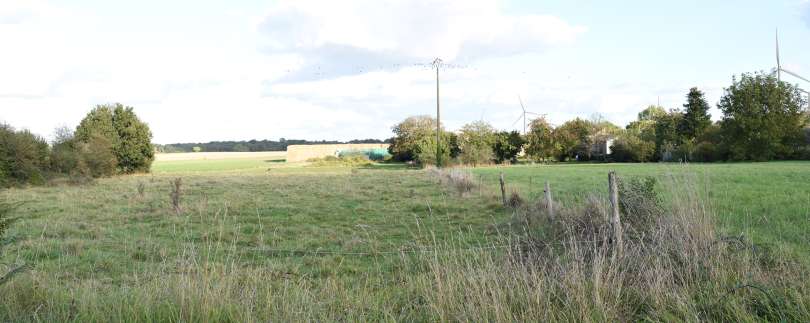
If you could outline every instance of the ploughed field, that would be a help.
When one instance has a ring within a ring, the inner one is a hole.
[[[151,174],[102,179],[88,185],[6,189],[0,199],[23,203],[14,214],[22,217],[8,230],[0,256],[0,273],[14,263],[27,263],[31,268],[0,288],[0,321],[102,321],[130,319],[134,321],[205,321],[320,320],[465,320],[461,317],[447,317],[434,305],[442,303],[424,295],[430,291],[443,292],[430,263],[442,252],[496,255],[503,252],[499,229],[512,218],[512,211],[501,206],[498,176],[503,172],[507,188],[530,200],[543,194],[543,183],[549,180],[555,201],[563,205],[582,202],[587,194],[607,194],[607,172],[614,169],[622,178],[647,176],[685,178],[708,195],[708,206],[714,209],[723,236],[744,236],[756,243],[775,245],[809,264],[810,255],[810,163],[792,162],[681,165],[673,164],[569,164],[471,168],[476,187],[464,195],[440,183],[432,172],[395,165],[375,165],[358,168],[287,165],[282,154],[192,158],[158,158]],[[170,201],[171,179],[181,178],[180,213],[174,210]]]

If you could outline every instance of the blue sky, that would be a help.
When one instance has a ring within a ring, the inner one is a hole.
[[[138,114],[150,125],[157,143],[286,138],[324,139],[387,138],[392,124],[410,115],[435,113],[434,73],[423,66],[437,56],[456,66],[442,72],[443,121],[450,130],[482,118],[500,129],[516,129],[520,95],[530,111],[546,114],[552,123],[599,114],[620,126],[633,119],[638,111],[659,100],[666,108],[679,108],[690,86],[703,88],[710,103],[716,103],[733,75],[775,67],[774,34],[778,26],[783,66],[807,77],[810,71],[810,1],[514,1],[482,0],[408,1],[402,0],[300,1],[173,1],[5,0],[0,3],[0,37],[4,43],[0,56],[0,119],[19,128],[28,128],[47,137],[57,125],[75,125],[96,103],[119,102],[135,107]],[[797,79],[783,78],[809,89]]]

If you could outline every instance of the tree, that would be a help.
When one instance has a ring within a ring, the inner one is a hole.
[[[554,130],[554,140],[557,144],[557,156],[558,160],[563,161],[569,158],[579,160],[590,160],[591,136],[593,132],[593,126],[589,121],[578,118],[575,119],[568,121]]]
[[[502,163],[506,161],[510,161],[515,162],[525,142],[523,138],[518,131],[507,132],[506,130],[495,134],[495,139],[492,148],[495,158],[498,163]]]
[[[119,138],[117,142],[111,141],[115,155],[118,161],[118,167],[123,173],[144,172],[148,172],[154,159],[154,149],[151,143],[152,135],[148,126],[140,120],[134,112],[132,107],[126,107],[116,102],[113,115],[113,122]]]
[[[52,144],[50,159],[51,171],[68,175],[74,180],[82,181],[91,178],[110,176],[116,173],[118,165],[118,161],[113,151],[112,143],[106,137],[96,134],[91,135],[91,137],[84,141],[77,140],[69,130],[61,129],[57,129],[56,134],[56,138]]]
[[[43,139],[27,130],[16,131],[10,126],[4,124],[0,124],[0,185],[5,186],[28,184],[43,184],[45,180],[45,172],[48,167],[49,148],[47,142]]]
[[[636,132],[628,130],[616,138],[611,147],[611,159],[616,162],[647,162],[652,160],[654,154],[655,148],[654,142],[646,141],[642,140]]]
[[[655,136],[655,155],[658,160],[668,161],[685,157],[679,151],[682,139],[677,128],[681,122],[683,115],[679,110],[671,110],[659,116],[654,120]]]
[[[422,165],[435,165],[436,163],[437,150],[436,141],[436,135],[431,136],[423,136],[421,140],[417,143],[414,154],[415,158],[414,159]],[[443,131],[441,133],[441,143],[439,151],[441,158],[442,166],[447,165],[451,161],[450,154],[450,134]]]
[[[389,147],[389,152],[391,153],[394,160],[403,161],[415,160],[417,151],[419,151],[419,145],[424,141],[426,137],[433,137],[435,143],[436,129],[436,120],[428,116],[425,115],[421,116],[415,116],[409,117],[392,127],[395,137],[392,143]]]
[[[554,130],[544,118],[539,118],[531,121],[529,131],[526,135],[526,154],[536,160],[543,161],[555,154],[555,143],[553,133]]]
[[[99,136],[107,138],[115,146],[120,138],[113,122],[113,108],[108,105],[99,105],[90,111],[77,127],[74,133],[77,140],[82,141],[87,141],[94,136]]]
[[[711,117],[708,112],[709,110],[709,106],[704,97],[704,93],[693,86],[687,95],[687,103],[683,105],[685,111],[678,127],[681,135],[685,140],[693,140],[698,137],[712,124]]]
[[[731,86],[724,89],[724,94],[718,105],[723,114],[721,125],[723,139],[732,160],[765,160],[789,158],[802,144],[803,137],[802,129],[807,123],[805,101],[797,87],[777,80],[775,76],[761,72],[752,74],[744,73],[739,80],[734,76]]]
[[[117,162],[117,170],[122,173],[148,172],[154,159],[154,148],[151,143],[152,135],[148,125],[139,120],[132,107],[126,107],[119,103],[108,105],[100,105],[93,109],[81,122],[77,128],[75,134],[76,139],[87,144],[94,140],[93,146],[99,148],[108,142]]]
[[[458,140],[461,151],[461,159],[464,164],[469,164],[476,166],[479,164],[490,163],[494,157],[492,147],[495,140],[495,132],[493,127],[489,124],[483,121],[477,121],[465,125],[461,128]]]

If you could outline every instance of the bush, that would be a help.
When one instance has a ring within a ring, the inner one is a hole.
[[[76,139],[81,142],[91,144],[92,148],[87,151],[101,159],[100,165],[106,167],[107,154],[95,149],[109,145],[117,163],[116,167],[118,172],[125,173],[148,172],[154,159],[154,148],[151,143],[152,134],[148,126],[140,120],[135,114],[132,107],[126,107],[117,103],[112,105],[101,105],[89,112],[76,129]],[[106,169],[97,172],[105,173]],[[95,143],[90,141],[100,141]]]
[[[443,185],[448,186],[456,190],[462,196],[469,193],[477,186],[470,172],[458,169],[439,169],[428,165],[427,169],[434,178],[438,178],[442,183]]]
[[[419,143],[416,150],[416,160],[422,165],[436,165],[437,148],[435,136],[429,136],[422,139]],[[449,140],[449,136],[447,133],[443,133],[441,140],[440,152],[441,166],[445,166],[449,165],[451,161]]]
[[[692,160],[698,162],[712,162],[721,160],[722,156],[716,144],[709,142],[704,141],[699,143],[694,147],[694,151],[692,153]]]
[[[16,131],[11,127],[7,125],[0,125],[0,185],[7,186],[30,184],[38,185],[45,183],[45,177],[48,166],[49,151],[48,146],[44,139],[33,134],[26,130]]]
[[[487,123],[482,121],[478,121],[465,125],[461,128],[458,140],[461,151],[460,160],[465,164],[476,166],[480,164],[488,164],[492,162],[494,158],[492,147],[495,142],[495,133],[493,127]]]
[[[655,143],[642,140],[640,137],[633,134],[625,134],[616,139],[611,147],[611,153],[610,158],[616,162],[647,162],[652,160],[655,148]]]
[[[112,146],[107,138],[99,136],[93,136],[86,141],[79,141],[74,138],[64,138],[59,142],[55,142],[52,149],[50,159],[51,165],[51,169],[55,172],[67,175],[75,182],[83,182],[89,179],[110,176],[116,173],[118,162],[112,150]]]
[[[633,178],[629,180],[625,180],[619,179],[619,203],[621,212],[624,216],[622,220],[624,224],[633,230],[643,232],[647,231],[663,213],[659,196],[656,191],[656,186],[657,182],[656,178],[648,176],[642,179],[638,178]]]
[[[492,148],[495,158],[498,163],[508,163],[517,161],[517,155],[519,154],[525,143],[523,138],[518,131],[514,131],[508,132],[504,131],[495,134],[495,139]]]

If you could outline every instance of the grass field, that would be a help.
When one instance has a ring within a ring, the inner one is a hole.
[[[497,187],[499,173],[503,171],[507,184],[527,196],[534,197],[542,193],[544,181],[549,181],[556,198],[564,202],[581,201],[585,195],[595,192],[607,193],[607,172],[613,170],[624,177],[638,177],[651,176],[659,178],[671,176],[686,177],[704,189],[709,201],[719,218],[722,229],[728,235],[745,235],[760,243],[772,243],[787,246],[810,262],[810,162],[770,162],[764,163],[695,164],[686,166],[675,164],[616,164],[550,165],[479,168],[473,171],[492,191]]]
[[[152,174],[102,179],[91,185],[12,189],[2,193],[2,200],[25,203],[16,213],[22,217],[8,232],[0,263],[29,263],[33,268],[0,288],[0,321],[199,321],[338,320],[435,321],[478,320],[442,308],[442,281],[436,265],[441,258],[436,250],[451,251],[467,262],[464,252],[476,249],[478,259],[490,259],[492,268],[498,267],[497,250],[480,252],[480,247],[493,247],[502,241],[497,228],[511,219],[513,213],[500,205],[497,177],[503,171],[508,186],[531,198],[542,193],[542,182],[550,180],[555,198],[563,204],[579,203],[587,193],[607,193],[607,172],[614,169],[622,176],[690,177],[706,193],[724,234],[749,236],[755,242],[776,245],[808,263],[810,243],[810,163],[794,162],[695,165],[627,164],[532,165],[473,169],[474,178],[482,184],[464,196],[438,184],[432,173],[391,164],[359,168],[290,166],[279,161],[284,155],[268,155],[183,160],[185,155],[156,161]],[[176,215],[169,203],[170,180],[179,177],[183,179],[182,212]],[[520,307],[488,316],[489,320],[539,319]],[[584,315],[594,320],[613,317],[610,312]],[[523,315],[509,315],[509,311],[522,311]],[[567,318],[583,318],[574,312]]]

